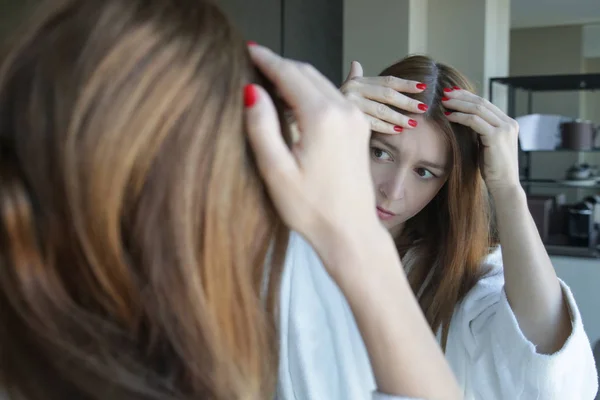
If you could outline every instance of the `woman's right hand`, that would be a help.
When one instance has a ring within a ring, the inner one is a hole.
[[[325,263],[332,248],[332,240],[341,243],[343,236],[352,241],[361,241],[355,236],[365,231],[383,229],[377,218],[374,191],[370,174],[368,144],[370,133],[369,125],[361,111],[345,98],[336,87],[310,65],[282,58],[265,47],[254,45],[249,48],[254,63],[275,86],[283,99],[290,107],[298,124],[300,139],[290,150],[284,142],[273,102],[263,89],[255,85],[246,86],[247,123],[250,142],[255,152],[258,166],[272,198],[282,218],[290,228],[302,234],[315,248]]]
[[[410,129],[417,126],[417,121],[395,110],[389,106],[412,113],[420,114],[427,111],[428,106],[403,94],[404,93],[419,93],[426,89],[426,85],[420,82],[403,79],[391,76],[364,77],[361,64],[353,60],[350,72],[340,89],[342,93],[360,109],[366,116],[370,123],[372,131],[383,133],[392,134],[401,132],[405,129]]]

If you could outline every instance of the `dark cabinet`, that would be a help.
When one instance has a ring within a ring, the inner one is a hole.
[[[238,27],[246,38],[267,46],[281,54],[287,57],[311,63],[326,76],[338,86],[342,81],[343,43],[343,0],[220,0],[217,1]]]

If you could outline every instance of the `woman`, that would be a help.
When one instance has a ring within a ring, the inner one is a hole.
[[[341,90],[372,120],[371,169],[379,218],[393,236],[411,285],[432,330],[436,333],[466,399],[593,399],[598,387],[592,352],[571,292],[557,277],[527,207],[525,194],[520,187],[517,160],[518,125],[491,103],[475,95],[469,82],[457,71],[423,56],[412,56],[384,70],[380,77],[364,78],[357,62]],[[282,285],[280,389],[281,398],[364,399],[374,386],[371,367],[361,337],[346,303],[335,284],[323,271],[318,260],[301,239],[292,236]],[[390,348],[403,342],[399,339],[388,344]],[[497,228],[492,230],[492,214]]]
[[[284,222],[310,239],[353,306],[368,347],[374,352],[373,365],[383,371],[376,376],[382,389],[398,395],[459,399],[457,386],[407,284],[389,234],[378,225],[368,168],[368,125],[361,113],[319,74],[260,48],[251,49],[253,60],[273,82],[303,128],[302,145],[289,151],[280,128],[281,99],[274,105],[268,94],[274,92],[253,66],[246,44],[212,3],[200,0],[59,0],[47,2],[18,38],[0,65],[0,381],[12,400],[266,399],[274,396],[277,361],[275,314],[282,262],[288,235]],[[357,301],[367,259],[379,259],[378,276],[389,282],[389,289],[372,298],[371,304]],[[378,343],[405,330],[384,322],[386,313],[394,312],[415,327],[406,336],[411,345],[381,353]],[[429,353],[427,366],[441,388],[427,386],[428,375],[401,371],[416,360],[415,351]],[[401,309],[374,307],[393,291],[403,293],[407,302]],[[321,166],[341,137],[347,138],[345,151],[330,168]],[[314,200],[340,214],[315,213]],[[365,236],[378,239],[375,246],[353,246]],[[275,204],[269,198],[258,174],[261,169]],[[256,158],[251,154],[246,135],[256,150]],[[356,199],[355,203],[343,204],[346,195]],[[355,256],[350,264],[344,261],[349,251]],[[349,267],[342,278],[339,264]]]

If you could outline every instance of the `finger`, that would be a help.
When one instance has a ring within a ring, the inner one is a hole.
[[[362,97],[392,106],[405,111],[413,113],[423,113],[428,110],[428,106],[397,91],[391,88],[378,85],[366,84],[362,81],[348,93],[355,93]]]
[[[306,111],[310,112],[311,104],[318,103],[324,97],[341,96],[337,89],[324,77],[311,67],[306,64],[301,68],[299,63],[281,57],[265,47],[257,45],[249,46],[249,51],[252,59],[255,64],[274,85],[285,101],[297,112],[301,114]]]
[[[493,127],[499,127],[503,122],[496,114],[482,103],[475,103],[455,98],[450,98],[446,100],[449,97],[444,97],[442,102],[445,108],[451,111],[456,111],[468,114],[472,114],[478,116]]]
[[[340,101],[345,101],[345,97],[335,85],[319,71],[312,65],[304,62],[293,61],[301,72],[305,74],[312,79],[315,85],[320,89],[321,89],[324,95],[333,100]]]
[[[485,136],[490,136],[494,133],[494,128],[487,122],[477,115],[473,114],[469,114],[460,112],[453,112],[447,115],[448,120],[452,122],[457,123],[469,127],[479,134]]]
[[[351,94],[349,98],[354,104],[358,106],[361,111],[369,116],[373,117],[394,126],[411,129],[416,125],[415,120],[398,112],[382,103],[370,100],[359,96],[355,96]],[[397,133],[402,130],[396,130]]]
[[[246,106],[245,118],[249,142],[253,150],[258,168],[272,195],[276,195],[285,182],[281,178],[286,176],[285,180],[293,180],[299,178],[299,168],[291,151],[286,144],[282,135],[278,115],[272,100],[263,88],[257,85],[252,84],[246,86],[244,90],[244,98]]]
[[[363,77],[363,69],[361,64],[357,61],[352,61],[349,73],[345,81],[343,82],[345,83],[353,79],[359,78]]]
[[[369,115],[365,115],[370,125],[371,131],[387,134],[396,134],[400,133],[404,131],[403,127],[388,123],[377,118],[375,118]]]
[[[468,102],[479,105],[488,109],[500,119],[506,122],[510,119],[506,114],[495,105],[487,100],[475,94],[465,90],[456,87],[450,91],[445,93],[446,97],[456,99],[462,100]]]
[[[412,80],[408,80],[392,76],[380,76],[376,77],[371,77],[361,78],[361,82],[362,82],[374,85],[387,87],[399,92],[408,93],[420,93],[426,89],[427,85],[421,82]]]

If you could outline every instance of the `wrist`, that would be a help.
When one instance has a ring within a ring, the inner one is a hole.
[[[368,279],[375,277],[380,269],[387,269],[391,266],[395,270],[401,271],[401,264],[392,237],[379,221],[375,219],[368,223],[353,225],[353,227],[332,227],[324,232],[324,237],[312,244],[332,277],[343,290],[346,285],[365,284]]]
[[[517,182],[517,183],[503,185],[496,187],[490,187],[489,190],[490,193],[495,202],[504,202],[509,201],[509,202],[526,200],[526,193],[521,184]]]

